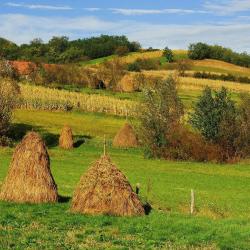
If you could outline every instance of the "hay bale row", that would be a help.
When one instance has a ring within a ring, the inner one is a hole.
[[[110,157],[104,155],[91,166],[87,173],[82,176],[78,185],[74,193],[72,201],[71,212],[76,212],[86,214],[106,214],[118,216],[136,216],[145,214],[143,206],[136,193],[134,193],[131,186],[123,173],[112,163]],[[29,132],[23,139],[19,145],[15,149],[9,170],[1,188],[0,196],[0,200],[11,202],[24,203],[53,203],[58,201],[58,195],[57,186],[52,175],[50,168],[50,159],[44,142],[40,136],[34,132]],[[72,131],[66,127],[62,136],[71,142],[66,135],[72,135]]]

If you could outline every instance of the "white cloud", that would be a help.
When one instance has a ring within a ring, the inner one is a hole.
[[[98,8],[84,8],[84,10],[92,12],[99,11],[102,9]]]
[[[209,12],[207,11],[198,10],[184,9],[131,9],[113,8],[108,9],[111,10],[113,13],[118,14],[129,16],[134,15],[139,15],[156,14],[204,14]]]
[[[224,15],[231,14],[239,12],[249,11],[250,9],[250,0],[223,0],[221,1],[215,0],[211,1],[207,1],[204,5],[204,7],[208,10],[212,11],[218,14]]]
[[[28,4],[20,3],[22,4],[9,2],[5,4],[10,7],[19,7],[31,9],[38,9],[55,10],[71,10],[73,9],[69,6],[62,6],[46,5],[32,4]]]
[[[179,49],[186,48],[190,43],[200,41],[212,44],[216,43],[225,46],[230,47],[238,51],[248,51],[250,54],[250,24],[247,22],[243,23],[213,24],[173,25],[168,25],[152,24],[144,22],[128,21],[106,21],[92,16],[74,17],[44,17],[15,14],[9,14],[5,15],[0,15],[0,37],[4,37],[18,43],[26,43],[34,38],[39,37],[46,41],[53,36],[59,36],[64,35],[68,36],[72,39],[94,36],[102,34],[127,35],[129,39],[141,42],[144,47],[149,47],[162,48],[166,46]]]

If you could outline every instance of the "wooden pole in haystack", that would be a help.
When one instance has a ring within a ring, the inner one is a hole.
[[[107,147],[106,142],[106,135],[104,135],[104,156],[105,156],[107,152],[106,151],[106,145]]]

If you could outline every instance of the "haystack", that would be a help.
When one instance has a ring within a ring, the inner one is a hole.
[[[65,125],[62,130],[61,133],[59,140],[59,146],[64,149],[72,149],[74,144],[73,140],[73,136],[72,129],[67,125]]]
[[[0,196],[0,200],[17,202],[20,203],[45,203],[56,202],[58,199],[57,187],[54,180],[50,170],[50,161],[48,153],[45,144],[41,138],[36,132],[31,132],[26,135],[22,141],[16,148],[14,152],[11,164],[7,175],[2,186]]]
[[[118,216],[135,216],[144,215],[144,208],[136,193],[134,193],[128,181],[121,171],[117,169],[115,165],[111,161],[110,156],[103,155],[100,159],[95,162],[89,169],[86,174],[82,176],[73,196],[71,210],[73,212],[87,214],[102,214]]]
[[[135,78],[136,74],[129,73],[131,74],[127,74],[123,76],[123,78],[119,81],[118,86],[118,90],[122,92],[129,92],[127,93],[135,92],[138,88],[136,86],[136,82]]]
[[[125,147],[123,148],[137,147],[139,144],[138,139],[133,128],[129,123],[125,123],[125,124],[118,132],[115,137],[113,141],[113,146],[116,147]]]

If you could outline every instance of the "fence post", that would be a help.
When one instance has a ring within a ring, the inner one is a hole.
[[[194,214],[195,210],[195,194],[193,189],[191,189],[191,198],[190,211],[191,215]]]

